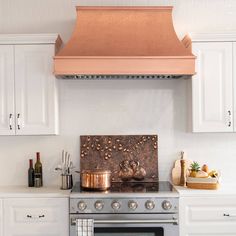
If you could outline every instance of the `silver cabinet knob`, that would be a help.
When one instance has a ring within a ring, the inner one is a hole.
[[[170,201],[165,200],[165,201],[162,202],[162,208],[165,210],[170,210],[172,207],[172,205]]]
[[[155,203],[153,201],[149,200],[147,201],[146,201],[145,205],[146,209],[151,210],[155,207]]]
[[[118,201],[113,201],[111,205],[111,207],[115,210],[116,210],[120,209],[121,205]]]
[[[101,210],[103,209],[104,205],[105,204],[101,201],[96,201],[94,205],[95,209],[100,211]]]
[[[83,211],[87,208],[87,204],[83,201],[80,201],[77,206],[78,206],[78,209],[82,211]]]
[[[137,202],[131,200],[131,201],[128,202],[128,205],[129,209],[134,210],[138,207],[138,206]]]

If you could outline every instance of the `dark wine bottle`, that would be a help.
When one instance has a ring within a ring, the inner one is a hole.
[[[37,151],[36,156],[37,160],[35,164],[35,187],[42,187],[43,185],[43,178],[42,163],[40,161],[40,153],[38,152]]]
[[[28,187],[34,187],[34,175],[33,160],[31,159],[29,159],[29,163],[28,176]]]

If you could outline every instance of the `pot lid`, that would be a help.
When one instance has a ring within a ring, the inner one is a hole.
[[[81,173],[84,174],[111,174],[111,171],[110,170],[98,169],[93,169],[89,170],[82,170]]]

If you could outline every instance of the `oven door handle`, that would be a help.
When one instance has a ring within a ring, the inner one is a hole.
[[[94,224],[173,224],[177,225],[178,224],[178,220],[175,218],[171,219],[157,219],[151,220],[153,219],[147,220],[94,220]],[[76,219],[71,219],[71,225],[76,225]]]

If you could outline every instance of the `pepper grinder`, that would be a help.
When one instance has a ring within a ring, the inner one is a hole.
[[[181,158],[180,162],[181,166],[181,171],[180,182],[180,186],[184,186],[185,188],[186,184],[186,163],[184,159],[184,153],[182,150],[181,154]]]

